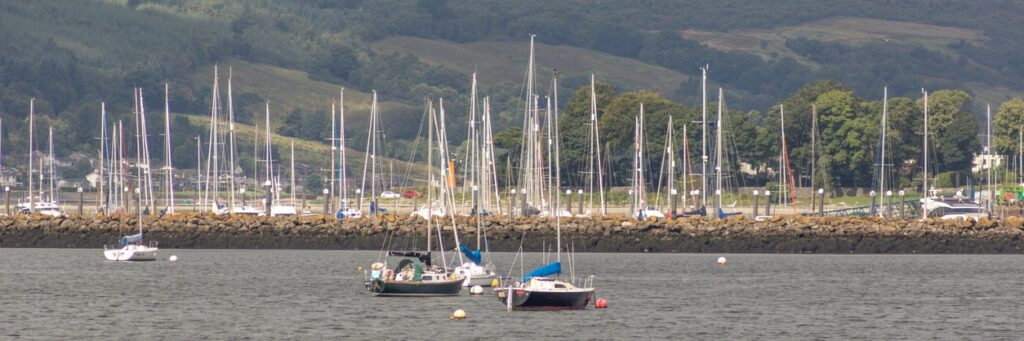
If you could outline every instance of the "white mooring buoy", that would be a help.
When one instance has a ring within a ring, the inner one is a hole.
[[[175,255],[172,255],[169,257],[169,261],[173,262],[177,260],[179,258]]]
[[[723,256],[721,256],[717,258],[717,264],[721,265],[725,265],[728,263],[727,259]]]
[[[478,285],[473,285],[470,290],[470,294],[475,295],[482,295],[484,292],[484,290],[482,286]]]

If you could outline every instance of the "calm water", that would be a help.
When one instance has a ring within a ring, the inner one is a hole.
[[[19,337],[50,339],[61,338],[237,338],[446,339],[544,338],[549,339],[758,339],[853,338],[878,339],[1020,339],[1024,332],[1024,256],[906,255],[726,255],[731,263],[723,267],[715,265],[716,254],[578,254],[577,273],[597,273],[598,296],[609,299],[610,309],[567,312],[507,312],[488,290],[486,296],[446,298],[374,298],[362,290],[362,275],[354,269],[375,259],[376,252],[320,251],[161,250],[161,261],[139,264],[104,262],[100,250],[40,249],[4,249],[0,251],[0,339]],[[455,322],[447,317],[456,309],[466,309],[469,319]],[[513,255],[493,255],[504,273]],[[526,255],[528,262],[540,263],[541,254]],[[176,263],[166,260],[172,253],[180,257]]]

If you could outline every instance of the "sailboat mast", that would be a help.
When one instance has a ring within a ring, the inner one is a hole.
[[[167,199],[167,213],[174,213],[174,197],[173,174],[172,158],[171,133],[170,127],[171,125],[169,110],[169,84],[165,83],[165,142],[165,158],[166,180],[166,188],[165,188]]]
[[[109,209],[106,204],[106,197],[104,194],[104,167],[106,148],[107,144],[106,139],[106,121],[105,102],[101,102],[101,130],[99,158],[98,181],[97,179],[98,190],[97,205],[106,209]]]
[[[813,198],[816,198],[815,191],[816,166],[817,160],[816,154],[817,138],[817,123],[816,106],[812,103],[811,107],[812,111],[811,143],[811,162],[810,183],[812,199],[812,203],[811,212],[814,212],[814,207],[813,203],[815,202]]]
[[[923,151],[923,174],[923,198],[931,198],[929,185],[928,184],[929,175],[928,170],[928,143],[929,131],[928,133],[929,119],[928,92],[922,88],[923,98],[924,120],[924,134],[923,138],[924,142]],[[921,211],[923,220],[927,217],[927,211],[923,207]]]
[[[553,79],[553,98],[554,105],[549,107],[549,112],[553,108],[554,144],[554,158],[555,176],[554,187],[549,190],[555,196],[555,204],[554,209],[549,212],[554,212],[556,219],[556,260],[560,261],[561,245],[560,220],[561,214],[558,213],[561,207],[560,200],[561,191],[560,190],[560,155],[558,141],[559,143],[558,126],[558,91],[557,74]]]
[[[886,189],[885,177],[886,153],[886,143],[887,121],[887,87],[884,87],[883,98],[883,109],[881,127],[881,145],[880,170],[879,191],[878,195],[881,196],[880,207],[886,207],[885,204],[886,197],[885,193]],[[891,214],[890,212],[886,212],[885,215]]]
[[[228,125],[229,132],[228,141],[229,165],[228,175],[229,177],[229,212],[235,212],[235,166],[236,168],[235,159],[235,122],[233,112],[232,85],[232,68],[229,66],[229,74],[227,87]]]
[[[34,147],[34,98],[30,98],[29,130],[29,158],[28,185],[29,207],[29,212],[30,214],[35,212],[34,207],[35,200],[33,197],[33,169]]]
[[[716,145],[715,149],[716,155],[716,187],[715,192],[717,203],[717,207],[720,211],[722,207],[722,169],[723,165],[722,158],[722,135],[723,131],[722,128],[724,100],[722,88],[719,88],[718,95],[719,98],[717,112],[718,110],[718,116],[716,122]],[[714,215],[719,214],[716,211]]]
[[[331,202],[337,194],[336,171],[337,166],[336,164],[337,144],[336,113],[336,104],[332,100],[331,111],[331,136],[330,138],[331,142],[330,171],[328,193],[329,197],[324,197],[326,201]],[[324,212],[325,216],[329,214],[329,212]]]
[[[675,217],[675,184],[675,168],[676,164],[675,162],[673,130],[673,120],[672,116],[668,116],[668,125],[666,133],[666,141],[667,146],[665,154],[668,156],[669,169],[668,174],[668,190],[667,190],[669,209],[670,209],[669,218],[671,219]]]
[[[683,130],[683,142],[682,175],[683,179],[682,184],[682,200],[681,204],[683,208],[684,214],[688,208],[687,201],[689,194],[688,188],[689,172],[689,157],[688,134],[688,125],[684,123]]]
[[[434,166],[432,162],[433,156],[433,125],[434,109],[431,101],[428,100],[427,104],[429,108],[428,111],[428,151],[427,155],[428,171],[427,200],[427,253],[429,254],[432,248],[431,227],[431,223],[433,219],[433,206],[432,197],[434,182]]]
[[[344,121],[345,121],[344,98],[344,88],[341,88],[339,92],[339,129],[338,150],[340,161],[339,172],[341,176],[341,200],[338,205],[339,209],[345,204],[347,205],[348,198],[347,197],[347,177],[345,143],[345,126]]]
[[[295,180],[295,163],[294,144],[294,140],[291,140],[290,153],[290,197],[291,201],[290,203],[293,207],[296,201],[295,198],[296,183]]]
[[[702,199],[701,203],[705,208],[707,205],[707,165],[708,161],[707,146],[707,88],[706,84],[707,80],[707,73],[709,66],[707,65],[701,68],[702,72],[702,141],[702,178],[701,193]]]
[[[989,191],[986,206],[987,210],[991,213],[994,206],[994,195],[992,178],[993,174],[992,170],[993,168],[991,137],[991,109],[989,103],[986,106],[986,145],[985,150],[987,169],[987,174],[986,178],[988,190]]]

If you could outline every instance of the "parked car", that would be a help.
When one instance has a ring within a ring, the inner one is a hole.
[[[406,198],[415,198],[420,196],[422,194],[418,192],[413,190],[408,190],[404,192],[402,196]]]
[[[392,191],[385,191],[381,193],[380,197],[383,199],[397,199],[401,197],[399,194]]]

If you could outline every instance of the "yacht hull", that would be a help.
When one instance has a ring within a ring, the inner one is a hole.
[[[132,248],[124,247],[126,248],[119,249],[105,250],[104,253],[105,258],[110,261],[155,261],[156,259],[158,249],[150,247]]]
[[[441,296],[457,296],[461,291],[464,280],[460,278],[455,280],[435,281],[424,282],[422,281],[397,281],[373,280],[366,283],[369,290],[376,296],[434,297]]]
[[[514,288],[510,290],[507,288],[494,290],[498,300],[507,305],[510,303],[512,310],[520,311],[541,310],[581,310],[586,308],[594,293],[594,289],[584,289],[567,291],[561,290],[545,290]],[[511,295],[511,302],[509,302],[509,295]]]

